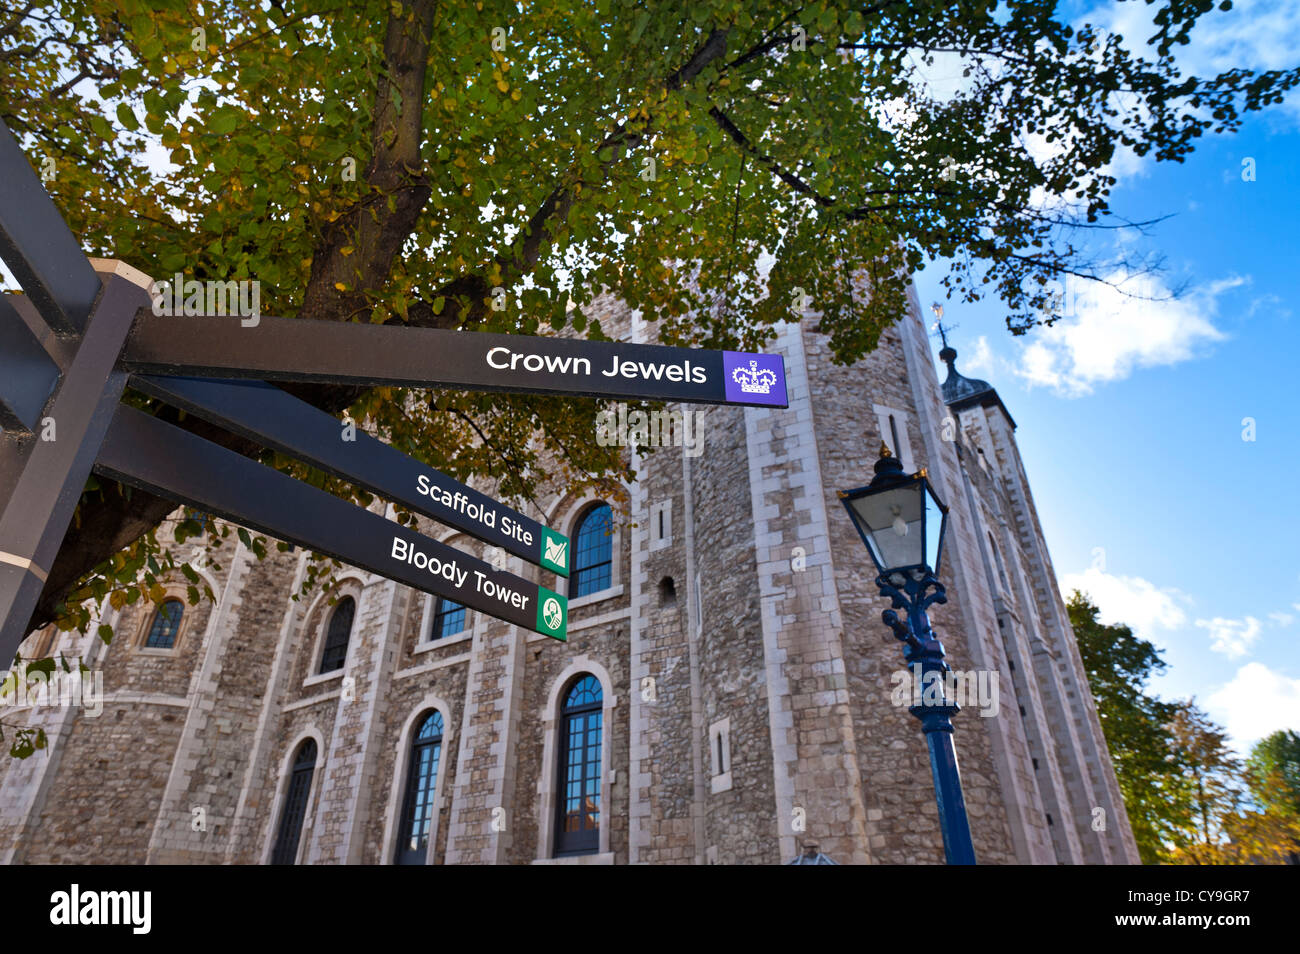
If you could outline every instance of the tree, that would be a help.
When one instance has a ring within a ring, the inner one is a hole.
[[[1247,761],[1248,783],[1254,800],[1272,820],[1272,827],[1281,829],[1265,842],[1260,852],[1272,851],[1279,860],[1292,865],[1300,864],[1300,733],[1290,730],[1279,730],[1255,743]]]
[[[1144,692],[1149,679],[1167,669],[1156,647],[1133,634],[1128,625],[1103,625],[1098,619],[1099,609],[1087,595],[1075,590],[1067,601],[1067,609],[1142,862],[1153,865],[1168,860],[1168,846],[1185,822],[1186,815],[1178,798],[1180,775],[1174,756],[1172,732],[1169,727],[1178,707]]]
[[[1243,801],[1244,767],[1240,759],[1228,746],[1225,731],[1211,720],[1192,700],[1184,700],[1177,705],[1170,727],[1180,770],[1179,801],[1190,807],[1186,823],[1173,839],[1184,863],[1215,863],[1221,844],[1229,839],[1229,821]]]
[[[1300,70],[1183,77],[1173,59],[1212,3],[1158,2],[1146,45],[1066,23],[1053,0],[1008,4],[938,0],[815,1],[793,8],[750,0],[616,4],[601,0],[437,4],[432,0],[23,0],[0,17],[0,117],[21,138],[84,247],[162,277],[259,280],[266,313],[532,334],[548,326],[600,338],[589,304],[606,287],[654,319],[666,343],[757,347],[802,305],[815,308],[838,361],[860,358],[904,307],[908,276],[933,256],[955,261],[947,286],[969,301],[995,288],[1016,332],[1044,320],[1051,282],[1068,275],[1100,279],[1112,269],[1081,252],[1080,230],[1114,225],[1107,201],[1114,179],[1101,171],[1119,147],[1179,162],[1206,131],[1235,131],[1245,113],[1278,102]],[[504,498],[527,498],[547,481],[611,481],[629,476],[615,450],[593,442],[595,402],[446,393],[409,400],[391,390],[305,385],[294,392],[334,415],[347,410],[400,448],[459,477],[493,475]],[[152,495],[91,483],[31,622],[83,627],[97,599],[137,600],[174,562],[155,530],[174,505]],[[964,67],[966,85],[957,96],[935,97],[923,81],[938,56]],[[188,418],[182,425],[247,455],[259,453],[250,443]],[[284,461],[266,458],[347,496],[365,497]],[[174,164],[162,173],[144,159],[159,144]]]
[[[1271,768],[1252,771],[1226,744],[1226,733],[1190,700],[1180,704],[1171,725],[1182,774],[1182,801],[1191,807],[1189,823],[1174,839],[1176,847],[1171,857],[1175,864],[1293,864],[1300,844],[1300,813],[1289,799],[1281,773]]]
[[[1251,789],[1257,801],[1266,807],[1287,808],[1300,813],[1300,733],[1290,730],[1279,730],[1257,742],[1252,748],[1248,763],[1255,784]],[[1276,783],[1271,786],[1263,783],[1272,778]]]

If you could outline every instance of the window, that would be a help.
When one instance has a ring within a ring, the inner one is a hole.
[[[907,415],[900,410],[883,405],[875,404],[873,408],[876,414],[881,439],[889,448],[893,456],[899,460],[906,472],[916,471],[916,463],[911,452],[910,443],[907,430]]]
[[[413,739],[404,797],[395,862],[404,865],[422,865],[426,862],[430,824],[434,807],[433,802],[443,738],[443,716],[436,710],[427,714],[419,723]]]
[[[145,643],[146,648],[172,649],[183,617],[183,603],[176,599],[168,599],[159,607],[154,616]]]
[[[1005,568],[999,551],[990,532],[987,535],[990,547],[993,554],[1001,582],[1003,590],[1009,592],[1010,589]]]
[[[711,770],[711,793],[716,794],[731,790],[732,786],[732,761],[730,751],[730,717],[712,723],[709,727]]]
[[[558,812],[555,851],[556,856],[594,853],[599,850],[602,732],[602,691],[599,681],[591,674],[578,677],[565,696],[560,715],[559,780]]]
[[[319,673],[326,673],[342,669],[345,663],[350,635],[355,614],[355,600],[351,597],[345,597],[337,604],[329,622]]]
[[[317,755],[317,747],[315,741],[309,738],[301,744],[294,762],[281,815],[279,829],[271,860],[272,865],[290,865],[296,862],[301,832],[311,788]]]
[[[603,590],[612,586],[612,511],[608,505],[601,504],[589,510],[578,523],[570,588],[570,597],[578,597]]]
[[[466,608],[457,602],[440,597],[436,597],[435,610],[430,635],[430,640],[435,640],[459,633],[466,629]]]
[[[672,519],[671,498],[652,506],[650,512],[651,517],[650,521],[649,550],[653,552],[671,545],[672,541]]]

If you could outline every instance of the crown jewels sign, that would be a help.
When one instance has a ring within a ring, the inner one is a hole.
[[[757,361],[751,360],[748,368],[736,368],[732,374],[733,381],[740,385],[742,392],[764,394],[769,394],[773,385],[777,382],[777,376],[773,371],[765,369],[760,371],[757,366]]]

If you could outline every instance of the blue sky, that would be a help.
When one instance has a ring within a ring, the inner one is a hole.
[[[1187,286],[1179,301],[1162,303],[1067,287],[1067,313],[1053,329],[1013,339],[997,301],[969,305],[945,300],[937,266],[916,276],[922,303],[943,302],[961,372],[993,383],[1017,421],[1019,442],[1062,590],[1089,590],[1107,622],[1125,622],[1160,648],[1170,669],[1151,685],[1164,698],[1195,696],[1241,749],[1279,727],[1300,730],[1300,557],[1297,553],[1300,412],[1297,408],[1297,268],[1300,264],[1300,96],[1248,120],[1237,136],[1207,137],[1183,165],[1118,157],[1112,210],[1131,219],[1174,216],[1134,242],[1135,250],[1160,252],[1166,261],[1148,291]],[[1300,3],[1248,2],[1206,20],[1211,29],[1179,58],[1184,67],[1201,74],[1231,66],[1278,68],[1300,64]],[[1124,3],[1085,18],[1109,22],[1127,38],[1140,38],[1144,3]],[[1253,159],[1254,181],[1242,179],[1246,158]]]

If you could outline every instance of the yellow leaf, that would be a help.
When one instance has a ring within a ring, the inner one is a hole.
[[[344,292],[348,290],[346,284],[339,282],[335,282],[334,287],[338,290]]]
[[[354,247],[350,246],[345,246],[340,249],[340,253],[345,257],[351,255],[355,251]]]

